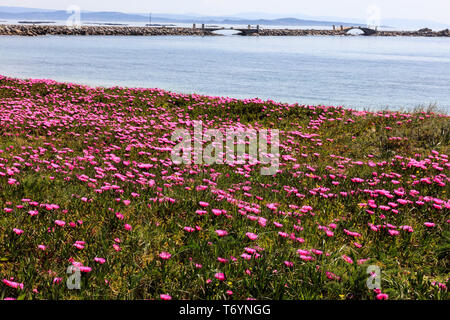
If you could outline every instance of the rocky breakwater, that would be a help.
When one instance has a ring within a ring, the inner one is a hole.
[[[379,36],[403,36],[424,37],[450,37],[450,30],[446,29],[441,31],[433,31],[430,29],[426,28],[416,31],[381,31],[377,32],[378,37]]]
[[[304,29],[260,29],[258,34],[254,34],[252,35],[267,36],[352,36],[355,35],[345,30],[326,30]],[[450,33],[449,28],[441,31],[433,31],[430,29],[425,28],[417,31],[378,31],[370,36],[380,36],[393,37],[398,36],[421,37],[450,37]]]
[[[343,32],[339,32],[331,30],[304,29],[260,29],[258,34],[254,34],[252,35],[269,36],[330,36],[341,35],[339,34],[345,35],[345,33]]]
[[[104,36],[213,36],[221,35],[214,33],[212,29],[192,28],[170,27],[140,27],[118,26],[86,26],[76,27],[41,25],[0,25],[0,35],[29,36],[56,35],[72,35],[85,36],[89,35]],[[256,32],[246,34],[254,36],[350,36],[355,35],[345,30],[290,29],[260,29]],[[416,31],[379,31],[370,36],[398,36],[421,37],[450,37],[450,32],[448,29],[440,31],[433,31],[427,28]]]
[[[0,35],[29,36],[58,35],[66,35],[71,36],[76,35],[81,36],[85,35],[106,36],[166,36],[170,35],[187,36],[193,36],[214,35],[207,30],[189,28],[167,27],[145,27],[111,26],[86,26],[74,27],[60,26],[38,25],[0,25]]]

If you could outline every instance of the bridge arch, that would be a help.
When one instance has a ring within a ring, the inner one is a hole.
[[[255,28],[251,28],[250,26],[247,28],[240,28],[228,27],[230,28],[223,27],[219,27],[215,28],[211,27],[207,28],[202,28],[203,31],[208,33],[221,32],[226,32],[231,31],[232,34],[248,36],[249,35],[258,34],[260,30],[259,25]]]
[[[348,33],[351,30],[361,30],[365,36],[368,36],[373,35],[377,33],[377,31],[378,30],[364,27],[349,27],[344,29],[344,33]]]
[[[229,28],[225,28],[221,29],[218,29],[210,31],[215,34],[224,35],[240,35],[241,33],[240,31],[235,29]]]

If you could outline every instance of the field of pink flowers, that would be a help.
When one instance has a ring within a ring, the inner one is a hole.
[[[243,100],[172,93],[157,89],[95,88],[46,80],[19,80],[0,76],[0,299],[401,299],[448,299],[450,260],[449,176],[450,116],[424,112],[407,113],[356,111],[337,107],[290,105],[255,99]],[[280,168],[275,176],[260,175],[260,165],[175,165],[171,159],[171,134],[176,128],[192,129],[193,120],[203,120],[203,128],[280,129]],[[81,270],[81,290],[69,290],[67,268],[72,265]],[[374,289],[367,286],[369,265],[381,269],[381,288]]]

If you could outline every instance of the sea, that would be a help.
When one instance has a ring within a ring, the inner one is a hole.
[[[231,32],[223,32],[218,36],[163,36],[151,37],[129,36],[44,36],[34,37],[0,36],[0,74],[20,78],[47,79],[97,86],[109,86],[159,88],[175,92],[239,98],[257,98],[285,103],[298,103],[304,105],[317,105],[340,106],[361,110],[392,110],[409,111],[435,105],[440,112],[450,114],[450,38],[404,37],[368,37],[356,34],[347,37],[329,36],[285,37],[247,37],[236,35]]]

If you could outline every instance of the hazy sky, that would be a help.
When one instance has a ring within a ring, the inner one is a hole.
[[[334,16],[348,18],[367,18],[367,10],[369,6],[378,6],[381,13],[381,18],[399,18],[432,20],[450,24],[450,0],[306,0],[185,0],[0,0],[0,5],[56,9],[65,9],[71,5],[78,5],[82,10],[136,12],[175,13],[192,13],[212,15],[222,15],[246,12],[262,12],[294,16],[298,14],[317,16]]]

